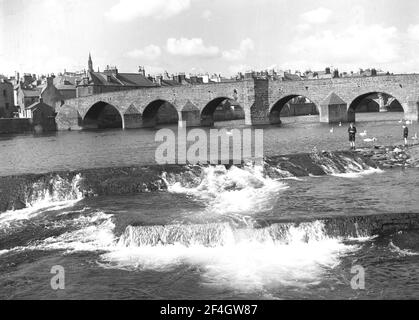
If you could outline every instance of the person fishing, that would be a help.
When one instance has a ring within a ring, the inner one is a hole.
[[[355,139],[357,131],[356,127],[355,127],[354,123],[350,123],[350,125],[348,129],[349,136],[349,140],[350,144],[352,150],[355,150]]]
[[[403,128],[403,133],[404,143],[406,147],[408,143],[408,127],[404,125]]]

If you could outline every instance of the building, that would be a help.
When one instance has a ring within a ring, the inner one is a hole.
[[[149,80],[145,75],[145,71],[143,67],[140,67],[138,73],[120,73],[116,67],[108,67],[102,72],[95,72],[93,68],[93,62],[90,54],[89,53],[88,70],[85,76],[80,80],[76,80],[76,97],[83,97],[98,94],[126,90],[131,90],[149,87],[155,87],[159,85]]]
[[[339,74],[337,70],[335,70],[332,74],[331,70],[332,69],[328,67],[323,71],[306,71],[303,76],[306,79],[330,79],[339,77]]]
[[[40,98],[39,101],[26,108],[26,110],[29,116],[27,118],[32,119],[32,126],[36,132],[49,131],[56,131],[55,118],[56,112],[51,106],[43,102],[43,98]]]
[[[64,73],[60,73],[56,76],[53,77],[53,81],[54,85],[65,100],[68,99],[76,98],[77,96],[76,83],[79,82],[79,84],[86,75],[86,71],[85,70],[77,72],[69,72],[64,69]]]
[[[45,83],[40,86],[36,87],[30,86],[25,86],[23,82],[20,82],[15,89],[17,92],[17,101],[19,116],[21,118],[32,118],[32,115],[29,109],[34,103],[39,102],[42,97],[42,102],[50,106],[55,110],[58,110],[60,106],[64,103],[64,98],[58,90],[54,85],[53,81],[54,77],[47,77]]]
[[[0,118],[10,118],[14,117],[15,110],[14,97],[13,84],[3,77],[0,77]]]

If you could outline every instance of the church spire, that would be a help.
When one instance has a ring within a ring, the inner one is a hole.
[[[90,52],[89,53],[88,68],[89,72],[94,72],[93,65],[93,63]]]

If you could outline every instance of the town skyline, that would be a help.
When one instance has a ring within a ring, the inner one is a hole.
[[[12,75],[17,71],[21,73],[49,74],[70,71],[79,71],[86,68],[86,56],[90,51],[95,60],[95,68],[103,69],[108,65],[118,66],[122,72],[136,72],[140,64],[151,74],[161,74],[166,71],[172,74],[182,72],[196,74],[205,73],[229,76],[250,70],[322,70],[326,67],[337,68],[341,71],[357,71],[361,68],[375,68],[396,73],[413,73],[419,71],[419,59],[416,55],[419,45],[418,3],[410,2],[397,4],[393,1],[370,1],[366,3],[356,0],[337,5],[328,0],[311,3],[305,0],[292,4],[281,1],[264,0],[243,5],[241,1],[233,0],[226,3],[218,0],[208,1],[198,0],[142,1],[118,0],[95,1],[67,0],[61,1],[45,0],[19,1],[1,0],[0,5],[0,20],[3,25],[0,34],[0,73]],[[13,26],[13,33],[7,33],[7,26]]]

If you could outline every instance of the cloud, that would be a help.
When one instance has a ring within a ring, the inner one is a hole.
[[[158,66],[145,65],[144,68],[147,76],[148,74],[152,75],[159,75],[163,74],[166,70],[162,67]]]
[[[249,52],[254,51],[255,47],[253,40],[249,38],[242,40],[240,44],[239,49],[236,49],[225,51],[222,54],[223,58],[227,60],[232,61],[242,60],[246,58]]]
[[[135,49],[126,53],[127,56],[131,58],[139,59],[154,60],[158,59],[161,55],[162,51],[160,47],[152,44],[148,46],[143,49]]]
[[[393,63],[401,58],[399,35],[397,28],[393,27],[385,27],[381,25],[361,25],[355,24],[347,26],[344,30],[326,30],[312,33],[308,35],[304,34],[297,35],[290,45],[290,56],[293,56],[295,61],[304,61],[308,62],[307,58],[308,56],[312,66],[321,66],[337,65],[349,67],[363,67],[359,64],[370,67],[384,65]],[[310,67],[310,65],[303,64],[305,65],[300,67]]]
[[[410,39],[415,41],[419,41],[419,24],[415,25],[410,25],[407,30],[407,34],[409,38]]]
[[[233,65],[228,68],[230,75],[235,75],[240,72],[244,73],[244,72],[252,70],[252,67],[248,65],[242,64],[238,64],[240,65]]]
[[[321,7],[317,9],[310,11],[301,14],[301,18],[307,23],[312,24],[323,24],[327,22],[328,22],[332,15],[332,11],[329,9]]]
[[[110,8],[110,10],[105,13],[105,16],[110,19],[116,21],[130,21],[137,18],[154,17],[158,19],[165,19],[178,14],[190,8],[191,4],[191,0],[120,0],[117,4]]]
[[[206,46],[201,38],[193,38],[189,39],[185,38],[178,39],[172,38],[167,39],[167,50],[170,54],[175,55],[187,57],[191,57],[195,56],[200,57],[215,57],[219,55],[220,51],[218,47],[214,46]]]
[[[303,24],[298,24],[296,27],[296,31],[299,32],[305,32],[310,30],[311,29],[311,25],[306,23],[301,23]]]
[[[210,21],[213,15],[212,11],[210,10],[205,10],[202,14],[202,18],[208,21]]]

